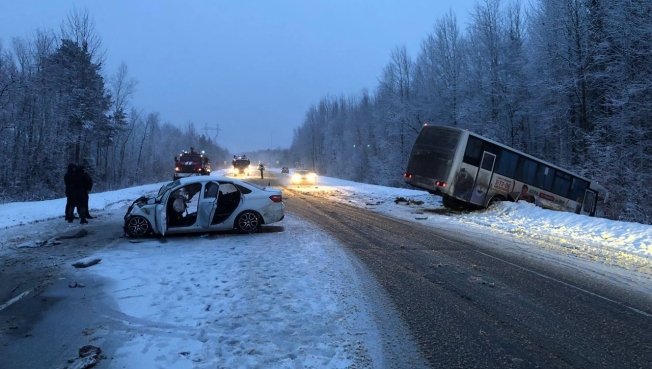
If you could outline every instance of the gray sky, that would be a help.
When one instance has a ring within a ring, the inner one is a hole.
[[[104,74],[113,74],[122,60],[128,65],[131,76],[140,81],[131,104],[146,112],[159,111],[163,120],[182,126],[192,121],[201,133],[205,126],[222,128],[217,143],[234,152],[290,146],[294,129],[300,125],[308,108],[324,96],[356,93],[365,88],[373,90],[392,49],[404,43],[412,57],[416,56],[421,41],[432,29],[434,23],[451,8],[464,29],[476,0],[250,0],[191,1],[147,0],[0,0],[0,38],[8,48],[12,37],[30,35],[38,28],[58,30],[60,23],[75,6],[89,10],[107,53]]]

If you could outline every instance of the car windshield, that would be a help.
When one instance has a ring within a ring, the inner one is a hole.
[[[300,174],[307,174],[310,172],[307,170],[295,170],[295,173]]]
[[[180,161],[185,162],[200,162],[202,161],[202,157],[198,155],[183,155],[180,157]]]
[[[179,180],[175,180],[175,181],[170,182],[165,185],[162,186],[158,192],[158,193],[155,200],[160,201],[162,197],[165,193],[168,190],[181,184]]]

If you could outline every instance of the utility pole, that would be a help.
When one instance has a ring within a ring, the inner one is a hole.
[[[271,168],[272,162],[272,157],[273,139],[273,131],[271,131],[270,134],[270,159],[269,164]]]
[[[210,137],[209,131],[215,131],[215,133],[213,137],[213,143],[216,144],[217,142],[217,138],[220,132],[222,131],[219,124],[215,124],[217,125],[213,128],[214,127],[209,127],[207,123],[205,123],[205,127],[204,127],[207,137]]]

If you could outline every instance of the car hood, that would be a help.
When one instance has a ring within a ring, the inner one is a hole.
[[[156,203],[156,199],[155,197],[151,197],[141,196],[141,197],[133,201],[132,205],[129,208],[128,212],[129,212],[135,207],[140,208],[147,205],[152,205]]]

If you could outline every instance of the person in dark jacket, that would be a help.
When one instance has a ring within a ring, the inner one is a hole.
[[[87,212],[86,205],[88,192],[88,188],[92,186],[88,181],[89,176],[86,176],[82,167],[76,167],[73,174],[70,179],[70,197],[72,201],[72,205],[67,216],[68,222],[72,222],[74,209],[76,208],[81,220],[79,224],[87,224]]]
[[[65,192],[66,198],[65,215],[67,222],[71,222],[74,220],[74,216],[69,218],[69,214],[73,214],[72,208],[71,210],[72,204],[71,193],[70,188],[71,190],[70,184],[76,165],[71,163],[68,167],[67,171],[64,176]]]
[[[90,209],[88,204],[89,200],[89,194],[91,191],[93,186],[93,182],[91,177],[89,173],[87,172],[83,166],[80,166],[82,169],[85,179],[85,183],[87,184],[85,199],[86,218],[88,219],[92,219],[94,218],[90,215],[89,210]]]

